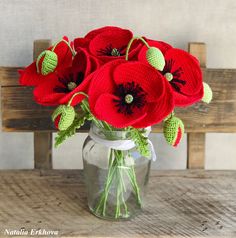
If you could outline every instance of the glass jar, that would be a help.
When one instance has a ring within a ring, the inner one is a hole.
[[[111,131],[102,129],[93,124],[91,124],[90,134],[86,139],[83,146],[83,158],[85,182],[87,190],[87,196],[89,208],[93,214],[101,218],[113,220],[129,219],[139,212],[142,209],[146,186],[148,182],[151,160],[152,159],[141,156],[132,142],[129,137],[129,132],[123,130]]]

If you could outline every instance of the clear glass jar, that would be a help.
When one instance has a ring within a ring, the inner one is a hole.
[[[83,147],[83,157],[85,181],[87,189],[87,196],[89,208],[93,214],[101,218],[113,220],[129,219],[139,212],[142,208],[145,191],[146,186],[148,182],[151,160],[140,155],[135,146],[133,149],[126,150],[122,149],[118,150],[110,147],[103,141],[114,144],[117,144],[117,141],[121,143],[125,141],[129,140],[129,132],[120,130],[118,131],[110,131],[102,129],[93,124],[91,126],[91,132],[93,136],[88,136],[85,141]],[[98,139],[94,140],[94,135]]]

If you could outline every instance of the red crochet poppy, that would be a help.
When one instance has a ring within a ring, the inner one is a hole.
[[[167,43],[162,41],[158,41],[147,39],[145,39],[147,42],[149,46],[158,48],[163,54],[163,56],[166,52],[168,50],[172,48],[172,46],[168,44]],[[138,55],[138,60],[142,61],[143,62],[148,63],[147,59],[146,58],[146,53],[148,49],[147,46],[144,45],[141,49]]]
[[[202,74],[198,60],[194,57],[188,53],[182,50],[173,48],[166,51],[165,55],[165,59],[166,63],[164,68],[162,72],[161,72],[165,77],[169,78],[169,82],[172,87],[174,92],[175,102],[175,106],[187,106],[192,104],[202,99],[203,95],[203,89]]]
[[[93,57],[89,56],[87,52],[81,49],[76,55],[73,61],[72,67],[66,68],[59,71],[51,77],[51,79],[46,81],[35,88],[34,93],[35,100],[40,104],[45,105],[55,105],[68,103],[72,96],[77,92],[87,92],[88,90],[90,79],[91,78],[90,73],[96,70],[99,66],[97,60]],[[79,103],[79,102],[85,97],[81,95],[76,96],[71,105],[75,105]]]
[[[172,89],[168,83],[159,72],[149,65],[138,62],[130,62],[123,60],[117,60],[106,64],[94,73],[89,90],[89,102],[92,113],[99,119],[103,120],[117,128],[123,128],[128,126],[132,126],[136,128],[143,128],[157,123],[163,120],[166,116],[172,112],[174,106]]]
[[[54,72],[47,75],[41,75],[43,74],[37,72],[36,64],[36,60],[33,63],[28,66],[23,70],[19,70],[20,76],[19,81],[21,85],[32,86],[36,86],[44,82],[45,81],[49,80],[54,77]],[[68,46],[65,42],[61,41],[57,45],[54,51],[57,55],[58,59],[58,63],[56,69],[55,67],[55,71],[62,69],[60,68],[65,68],[71,66],[72,62],[72,53]],[[68,37],[64,36],[63,39],[69,43],[69,41]],[[43,56],[39,62],[39,68],[42,63],[43,59]],[[47,49],[51,51],[52,47],[52,46]]]
[[[111,26],[101,28],[97,29],[90,32],[83,38],[77,38],[74,40],[75,50],[80,48],[84,48],[92,55],[96,57],[103,62],[107,62],[115,59],[119,59],[124,58],[127,46],[129,42],[133,37],[133,33],[129,30]],[[129,54],[129,60],[133,59],[138,53],[142,46],[141,41],[135,41],[132,45]]]

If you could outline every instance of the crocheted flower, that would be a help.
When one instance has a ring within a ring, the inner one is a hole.
[[[52,45],[51,47],[47,49],[47,53],[42,55],[38,61],[38,70],[37,67],[36,61],[35,61],[24,69],[23,70],[19,70],[20,76],[19,81],[21,85],[32,86],[36,86],[54,77],[53,73],[63,68],[65,68],[71,66],[72,62],[72,53],[66,42],[69,44],[69,39],[65,36],[64,36],[62,41],[59,42],[56,46],[53,52],[52,51]],[[49,72],[47,67],[52,67],[54,66],[53,72]],[[50,73],[45,74],[41,73],[45,71]],[[47,64],[45,64],[45,61],[47,61]]]
[[[103,120],[117,128],[123,128],[128,126],[132,126],[136,128],[143,128],[152,125],[161,121],[172,111],[174,106],[172,89],[168,83],[159,72],[149,65],[138,62],[128,62],[124,60],[117,60],[106,64],[99,69],[93,76],[89,91],[89,102],[92,113],[99,119]]]
[[[123,29],[118,27],[107,26],[102,28],[97,29],[90,32],[83,38],[77,38],[74,40],[75,50],[77,50],[82,47],[86,49],[90,54],[96,57],[103,62],[107,62],[116,59],[124,58],[127,46],[129,42],[133,37],[133,33],[127,29]],[[140,49],[141,49],[142,45],[138,40],[132,46],[129,52],[129,60],[133,59],[137,54]]]
[[[53,105],[64,104],[68,102],[74,93],[81,91],[82,92],[87,92],[89,85],[90,79],[90,75],[93,71],[97,69],[98,65],[97,60],[93,57],[89,56],[87,52],[81,49],[76,55],[73,61],[72,67],[69,67],[58,72],[51,77],[51,79],[46,81],[35,88],[34,93],[35,100],[40,104],[45,105]],[[72,105],[75,105],[81,101],[84,97],[83,95],[79,95],[73,100]]]
[[[202,99],[203,95],[203,89],[202,74],[199,63],[195,57],[184,51],[179,49],[171,48],[165,52],[165,62],[166,60],[165,66],[162,72],[161,72],[167,80],[168,80],[174,91],[175,103],[176,106],[187,106],[192,104]]]

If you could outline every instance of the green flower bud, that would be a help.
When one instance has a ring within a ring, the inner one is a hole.
[[[74,107],[66,105],[60,105],[60,106],[56,108],[56,109],[52,115],[52,119],[54,122],[56,127],[60,130],[65,130],[69,128],[69,126],[71,126],[74,120],[75,116],[75,112]]]
[[[39,55],[36,61],[37,72],[43,74],[41,75],[46,75],[54,71],[57,66],[58,62],[58,58],[56,53],[52,51],[48,50],[45,50]],[[39,63],[42,58],[43,58],[41,66],[40,67]]]
[[[184,125],[181,119],[178,118],[174,116],[169,117],[164,123],[164,131],[163,131],[165,139],[166,139],[167,143],[175,147],[178,145],[182,138],[184,133]]]
[[[213,93],[210,87],[207,83],[203,82],[204,91],[204,95],[203,96],[202,101],[206,103],[210,103],[213,97]]]
[[[165,61],[164,57],[162,53],[158,48],[154,47],[150,47],[147,51],[146,54],[146,58],[150,65],[151,65],[158,70],[162,71],[163,70],[165,65]]]

